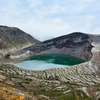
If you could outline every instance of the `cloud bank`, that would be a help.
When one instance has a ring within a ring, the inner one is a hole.
[[[42,41],[48,39],[59,36],[67,34],[74,32],[81,32],[93,34],[100,34],[100,0],[62,0],[64,1],[58,0],[36,0],[0,0],[0,24],[3,25],[14,27],[17,27],[30,34],[34,37]]]

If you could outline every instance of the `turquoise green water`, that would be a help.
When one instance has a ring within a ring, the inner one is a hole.
[[[16,65],[22,68],[32,70],[42,70],[52,68],[61,67],[70,66],[82,63],[83,62],[85,62],[83,60],[73,57],[64,55],[52,54],[48,54],[46,55],[41,55],[35,56],[28,58],[25,60],[18,63],[16,63]]]

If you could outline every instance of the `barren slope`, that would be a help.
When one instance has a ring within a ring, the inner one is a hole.
[[[23,44],[28,43],[38,43],[39,41],[33,38],[33,37],[19,29],[14,27],[0,26],[0,49],[9,47]]]

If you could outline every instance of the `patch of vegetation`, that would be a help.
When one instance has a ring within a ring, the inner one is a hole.
[[[4,99],[4,98],[0,96],[0,100],[6,100],[8,99]]]
[[[14,85],[8,84],[1,81],[0,82],[0,83],[7,84],[7,85],[12,87],[18,89],[18,87]],[[1,100],[1,99],[0,98],[0,100]]]
[[[23,78],[21,82],[21,83],[30,84],[30,82],[33,80],[28,78]]]
[[[54,98],[57,100],[93,100],[93,99],[89,97],[83,92],[79,90],[74,90],[70,92],[65,95],[61,95],[61,96]]]
[[[39,96],[37,100],[49,100],[45,98],[44,98]]]
[[[40,90],[41,89],[34,89],[36,90],[32,89],[28,91],[31,93],[31,91],[34,95],[39,94],[41,94],[52,97],[56,97],[62,95],[62,92],[61,91],[53,90],[54,89],[48,90],[44,89]]]
[[[50,90],[42,89],[36,88],[38,89],[30,89],[29,91],[30,95],[31,93],[37,96],[37,95],[41,95],[41,94],[49,97],[54,99],[55,100],[95,100],[91,98],[86,95],[83,91],[79,90],[74,90],[74,88],[72,87],[70,87],[71,91],[65,94],[63,94],[63,91],[60,91],[52,89]],[[39,99],[42,100],[46,100],[44,99]]]
[[[2,75],[5,75],[3,76],[14,78],[20,80],[20,83],[31,84],[29,83],[33,80],[32,79],[24,77],[25,76],[21,76],[13,74],[8,74],[2,73]]]

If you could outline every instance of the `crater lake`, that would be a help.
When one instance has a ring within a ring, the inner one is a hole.
[[[52,68],[65,67],[74,65],[79,64],[84,62],[84,61],[75,57],[65,55],[51,54],[44,54],[46,55],[42,55],[34,56],[30,57],[23,61],[16,63],[14,64],[21,68],[25,69],[34,70],[43,70]]]

